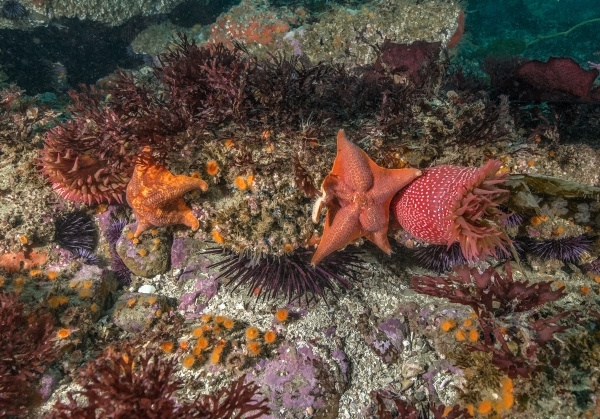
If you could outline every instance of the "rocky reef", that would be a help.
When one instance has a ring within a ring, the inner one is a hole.
[[[457,54],[465,17],[452,2],[377,2],[353,9],[335,3],[325,11],[243,1],[208,25],[180,31],[177,38],[160,39],[170,46],[137,70],[120,70],[95,85],[83,86],[65,96],[29,95],[14,85],[1,87],[0,106],[0,416],[61,418],[105,416],[327,418],[596,416],[598,412],[600,225],[597,123],[600,119],[593,84],[576,95],[568,79],[551,77],[558,65],[573,69],[571,62],[498,61],[487,79],[460,66]],[[573,74],[599,75],[578,65]],[[527,67],[534,67],[539,80],[528,76]],[[317,247],[331,244],[315,258]],[[160,23],[170,34],[176,26]]]

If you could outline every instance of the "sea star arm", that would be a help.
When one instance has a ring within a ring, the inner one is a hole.
[[[151,206],[156,206],[156,207],[164,205],[170,201],[180,197],[186,193],[198,189],[205,191],[209,188],[207,184],[204,180],[182,175],[178,176],[173,176],[167,184],[166,181],[162,187],[150,190],[148,194],[145,197],[145,204]]]
[[[409,184],[414,180],[422,175],[422,170],[410,168],[404,169],[384,169],[373,164],[372,170],[375,174],[376,184],[370,192],[371,199],[375,202],[383,202],[387,201],[389,206],[394,195]]]
[[[318,247],[312,258],[311,262],[314,266],[325,257],[331,253],[340,249],[350,242],[362,236],[362,229],[360,225],[359,218],[360,210],[355,206],[347,206],[336,211],[329,210],[326,217],[322,237]]]
[[[392,251],[389,241],[387,233],[387,227],[377,231],[373,233],[368,234],[367,233],[365,237],[373,243],[377,245],[378,247],[389,255],[393,252]]]

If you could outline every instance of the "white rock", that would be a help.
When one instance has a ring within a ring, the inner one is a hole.
[[[143,285],[138,289],[138,293],[144,293],[151,294],[156,292],[156,288],[152,285],[146,284],[144,285]]]

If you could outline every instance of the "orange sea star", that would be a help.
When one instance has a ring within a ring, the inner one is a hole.
[[[133,237],[137,237],[144,231],[154,226],[158,227],[177,224],[183,224],[194,230],[199,229],[199,222],[183,199],[183,195],[188,192],[197,189],[204,191],[208,189],[207,183],[200,179],[183,175],[174,175],[161,165],[149,163],[138,163],[135,167],[132,178],[127,187],[126,194],[127,201],[132,208],[137,221],[137,227]]]

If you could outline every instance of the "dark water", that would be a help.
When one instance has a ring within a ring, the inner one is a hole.
[[[131,52],[130,43],[145,28],[161,22],[170,22],[183,28],[211,24],[235,3],[230,1],[202,2],[191,0],[180,3],[168,13],[133,18],[117,26],[111,26],[89,20],[69,19],[50,20],[47,24],[35,27],[23,23],[28,19],[34,19],[27,3],[23,3],[25,14],[10,18],[24,29],[0,29],[0,68],[8,77],[7,83],[15,83],[30,94],[52,91],[59,93],[83,83],[93,83],[114,71],[117,67],[135,68],[144,64],[144,56]],[[552,56],[571,57],[585,67],[600,60],[600,43],[597,36],[600,31],[600,5],[594,0],[549,1],[535,0],[472,0],[465,5],[466,17],[465,34],[459,53],[459,61],[477,66],[488,57],[515,56],[544,60]],[[271,0],[273,6],[303,7],[318,17],[319,12],[329,10],[335,3],[323,0],[294,1],[290,0]],[[18,3],[5,1],[3,16],[15,13],[8,3]],[[360,7],[359,1],[344,3],[350,7]]]

